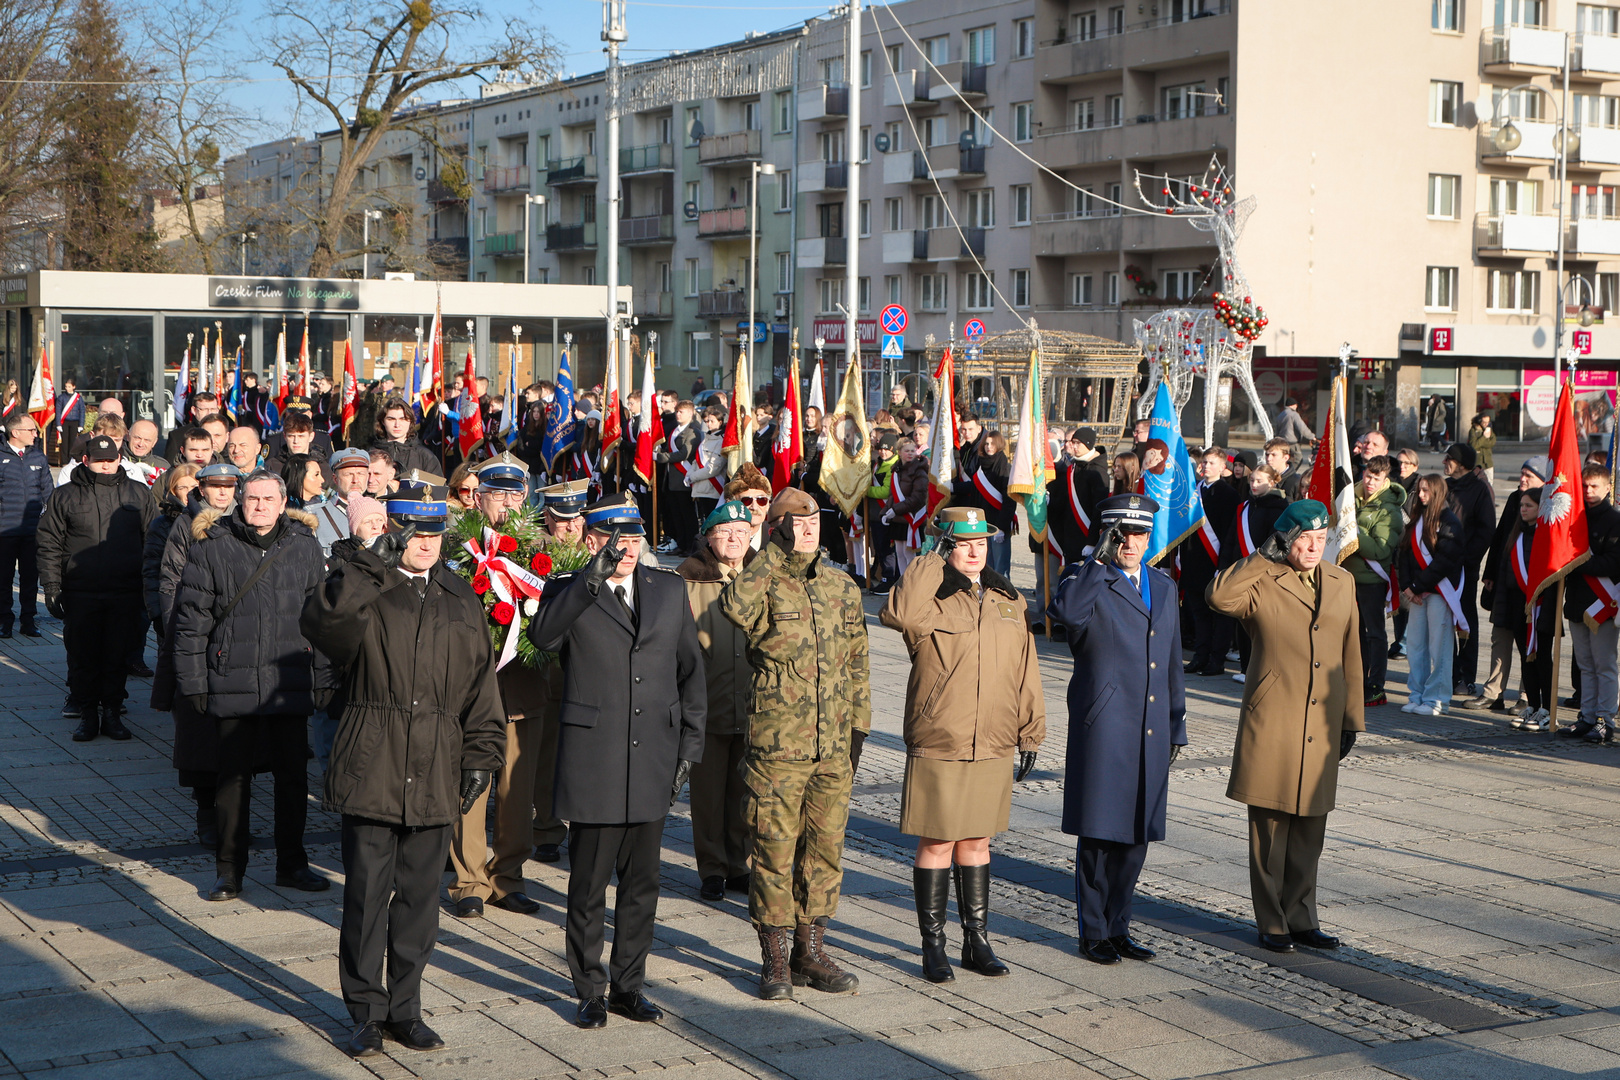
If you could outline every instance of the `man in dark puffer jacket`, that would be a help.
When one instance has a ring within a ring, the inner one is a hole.
[[[248,816],[252,777],[257,755],[268,758],[275,779],[274,830],[277,852],[276,885],[308,891],[326,890],[330,883],[309,870],[303,843],[307,796],[307,718],[330,696],[332,681],[326,664],[305,639],[298,622],[305,602],[324,579],[324,561],[310,514],[287,508],[285,482],[262,469],[246,480],[237,512],[217,519],[191,547],[174,606],[174,665],[178,692],[196,712],[218,721],[219,770],[215,801],[219,839],[216,861],[218,879],[207,899],[226,900],[239,896],[248,856]]]
[[[127,664],[142,607],[144,533],[158,512],[149,488],[121,470],[119,443],[105,434],[88,439],[82,465],[48,500],[37,531],[39,570],[48,613],[63,620],[70,694],[83,713],[72,739],[89,742],[100,732],[120,741],[131,737],[121,719]]]

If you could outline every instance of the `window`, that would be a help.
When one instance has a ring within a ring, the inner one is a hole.
[[[1454,267],[1431,267],[1426,268],[1425,309],[1429,311],[1456,311],[1456,301],[1458,269]]]
[[[1071,276],[1071,306],[1091,306],[1093,302],[1093,276],[1089,274],[1076,274]]]
[[[858,212],[859,224],[858,235],[863,238],[871,235],[871,229],[870,200],[860,200],[858,204]]]
[[[899,198],[886,198],[884,202],[885,230],[891,232],[902,231],[904,226],[903,219],[903,200]]]
[[[963,310],[990,310],[993,306],[993,295],[990,275],[980,272],[968,272],[963,275],[965,300]]]
[[[1620,8],[1608,7],[1584,4],[1576,4],[1576,27],[1578,32],[1588,34],[1611,37],[1620,36]],[[1451,0],[1452,18],[1456,19],[1455,7],[1459,0]],[[1434,0],[1437,12],[1445,4],[1445,0]],[[1446,27],[1455,30],[1456,26]],[[1436,29],[1442,28],[1436,23]]]
[[[1029,225],[1032,219],[1031,190],[1030,185],[1015,185],[1010,188],[1010,195],[1013,225]]]
[[[656,263],[656,275],[658,283],[658,291],[662,293],[669,293],[673,291],[672,275],[672,266],[668,261]]]
[[[841,237],[845,235],[844,228],[844,203],[822,203],[817,206],[818,222],[818,236],[823,237]]]
[[[1120,299],[1119,276],[1118,272],[1111,272],[1106,275],[1107,291],[1107,305],[1115,307],[1119,306]]]
[[[695,331],[688,331],[686,337],[686,367],[688,371],[699,371],[700,357],[700,351],[703,339],[697,338]]]
[[[1013,269],[1011,273],[1011,290],[1010,305],[1016,308],[1029,307],[1029,269]]]
[[[1122,34],[1124,30],[1124,21],[1125,11],[1123,6],[1116,6],[1109,9],[1107,15],[1107,29],[1109,34],[1114,35]]]
[[[1020,19],[1014,21],[1015,47],[1015,58],[1028,58],[1034,55],[1035,42],[1034,31],[1034,21],[1030,19]]]
[[[994,63],[995,43],[995,30],[993,26],[966,31],[966,59],[969,64],[989,65]]]
[[[946,288],[947,274],[919,274],[919,305],[922,310],[933,311],[945,311],[947,301]]]
[[[1429,109],[1429,125],[1434,126],[1458,126],[1462,96],[1462,83],[1436,80],[1430,82]]]
[[[1599,304],[1606,312],[1615,311],[1620,303],[1620,273],[1601,273],[1597,275],[1598,298]]]
[[[1091,130],[1095,125],[1096,120],[1094,98],[1070,102],[1070,114],[1071,126],[1076,130]]]
[[[743,130],[761,130],[760,103],[756,100],[744,102],[742,106]]]
[[[1105,211],[1099,210],[1100,205],[1096,200],[1094,193],[1090,186],[1085,186],[1072,191],[1072,209],[1074,216],[1083,218],[1097,215]]]
[[[1489,210],[1492,216],[1519,214],[1536,214],[1540,206],[1540,181],[1503,178],[1489,178]]]
[[[1522,87],[1514,89],[1492,86],[1491,91],[1493,116],[1510,116],[1518,119],[1537,120],[1542,118],[1543,97],[1533,89]]]
[[[1032,140],[1034,124],[1032,103],[1014,103],[1013,108],[1013,136],[1016,142],[1026,142]]]
[[[1594,220],[1601,219],[1612,220],[1617,217],[1615,187],[1586,185],[1574,185],[1572,188],[1571,217],[1575,219]]]
[[[1110,95],[1105,98],[1106,120],[1107,126],[1119,126],[1123,124],[1123,95]]]
[[[595,153],[595,131],[594,128],[584,131],[584,154],[592,157]]]
[[[818,282],[818,296],[819,312],[824,314],[837,313],[844,296],[844,278],[820,278]]]
[[[1536,313],[1539,309],[1539,271],[1496,270],[1492,269],[1488,275],[1487,312]]]
[[[871,85],[872,71],[872,57],[870,51],[863,51],[860,58],[861,88],[869,88]]]
[[[791,293],[793,289],[793,264],[791,252],[776,252],[775,256],[776,276],[776,293]]]
[[[582,220],[588,223],[596,221],[596,195],[594,191],[584,193],[581,197]]]
[[[699,181],[687,181],[685,184],[685,201],[695,207],[700,207],[700,186]]]
[[[977,147],[989,146],[993,141],[994,131],[993,108],[987,107],[982,110],[968,108],[961,110],[960,121],[961,130],[972,138],[972,146]]]
[[[924,118],[922,132],[924,140],[928,147],[944,145],[951,143],[948,119],[943,116],[933,116]]]
[[[550,267],[541,267],[533,270],[533,283],[538,284],[550,284]],[[485,278],[481,275],[479,280],[485,280]]]
[[[886,303],[893,304],[902,303],[901,286],[902,279],[900,275],[886,275],[885,280],[885,295]]]
[[[688,145],[697,145],[702,127],[699,107],[689,107],[686,111],[686,129]]]
[[[792,122],[792,100],[790,91],[779,91],[774,94],[776,124],[774,129],[778,133],[784,133],[791,130]]]
[[[1204,84],[1201,82],[1168,87],[1161,89],[1160,112],[1164,119],[1171,120],[1203,115],[1206,97]]]
[[[947,225],[944,204],[942,198],[937,195],[921,195],[918,201],[918,228],[925,229],[943,228]]]
[[[845,154],[846,144],[845,131],[839,129],[835,130],[819,132],[817,137],[820,159],[824,162],[839,162],[845,160]]]
[[[586,265],[581,268],[581,279],[580,283],[584,285],[594,285],[596,282],[596,269],[594,265]]]
[[[888,62],[889,66],[893,71],[898,72],[902,70],[902,46],[898,44],[888,46]]]
[[[1116,182],[1108,185],[1107,196],[1112,204],[1107,208],[1106,213],[1112,216],[1116,216],[1122,214],[1122,184]]]
[[[699,289],[699,260],[695,258],[687,258],[685,262],[685,287],[687,296],[697,296]]]
[[[1459,32],[1459,10],[1460,0],[1431,0],[1431,27],[1435,30],[1450,32]]]
[[[1455,219],[1457,215],[1457,196],[1460,184],[1460,177],[1452,175],[1430,174],[1428,188],[1428,217],[1439,219]]]
[[[1097,14],[1094,10],[1074,14],[1071,19],[1072,39],[1078,41],[1094,40],[1097,36]]]
[[[994,224],[994,189],[981,189],[963,193],[963,207],[966,226],[974,228],[992,228]]]
[[[1620,127],[1620,97],[1591,94],[1575,94],[1572,114],[1572,123],[1577,127],[1590,127],[1615,128]]]
[[[662,145],[668,145],[673,143],[673,116],[660,116],[657,121],[658,142]],[[546,137],[542,137],[542,148],[544,151],[546,144]]]
[[[860,277],[858,281],[858,311],[862,313],[869,313],[871,309],[871,277]]]
[[[1495,9],[1495,26],[1525,26],[1538,27],[1546,25],[1547,6],[1545,0],[1496,0]]]
[[[777,195],[777,212],[786,212],[792,210],[792,200],[793,190],[791,182],[791,174],[789,170],[779,170],[776,175],[775,184]]]
[[[1186,269],[1165,271],[1163,275],[1163,300],[1174,301],[1191,300],[1199,284],[1200,274],[1197,270]]]
[[[936,65],[941,65],[949,62],[949,36],[940,36],[926,39],[921,44],[925,60]]]
[[[904,128],[901,122],[896,121],[888,123],[886,130],[889,140],[889,152],[896,153],[904,150]]]
[[[870,161],[870,126],[863,126],[860,130],[860,152],[857,160],[861,162],[866,162]]]

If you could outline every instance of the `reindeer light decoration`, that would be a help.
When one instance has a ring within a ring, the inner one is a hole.
[[[1135,338],[1149,363],[1149,381],[1138,407],[1139,417],[1150,413],[1160,379],[1167,383],[1178,416],[1190,397],[1195,377],[1206,380],[1204,445],[1213,443],[1219,380],[1229,375],[1236,378],[1248,396],[1267,440],[1273,435],[1271,425],[1254,384],[1252,369],[1253,342],[1268,323],[1264,311],[1252,302],[1248,283],[1236,258],[1236,243],[1257,202],[1253,195],[1236,202],[1233,193],[1233,179],[1214,156],[1199,182],[1136,173],[1135,188],[1149,215],[1184,218],[1197,230],[1213,233],[1218,248],[1221,283],[1210,308],[1177,308],[1160,311],[1145,321],[1133,320]],[[1159,188],[1163,203],[1151,200],[1144,190],[1144,180]]]

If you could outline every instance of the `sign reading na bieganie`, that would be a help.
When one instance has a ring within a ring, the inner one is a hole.
[[[359,305],[357,282],[353,281],[289,278],[209,277],[209,307],[286,310],[357,310]]]

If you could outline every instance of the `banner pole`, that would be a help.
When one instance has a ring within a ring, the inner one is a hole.
[[[1548,692],[1550,696],[1549,719],[1549,732],[1556,732],[1558,728],[1558,713],[1560,701],[1559,684],[1560,661],[1565,583],[1565,578],[1560,578],[1558,582],[1554,620],[1554,639],[1552,643],[1552,660]],[[1534,617],[1533,608],[1530,616]]]
[[[1052,635],[1052,622],[1050,614],[1051,592],[1051,575],[1050,548],[1048,543],[1043,542],[1041,554],[1043,570],[1043,614],[1047,639],[1050,643]]]

